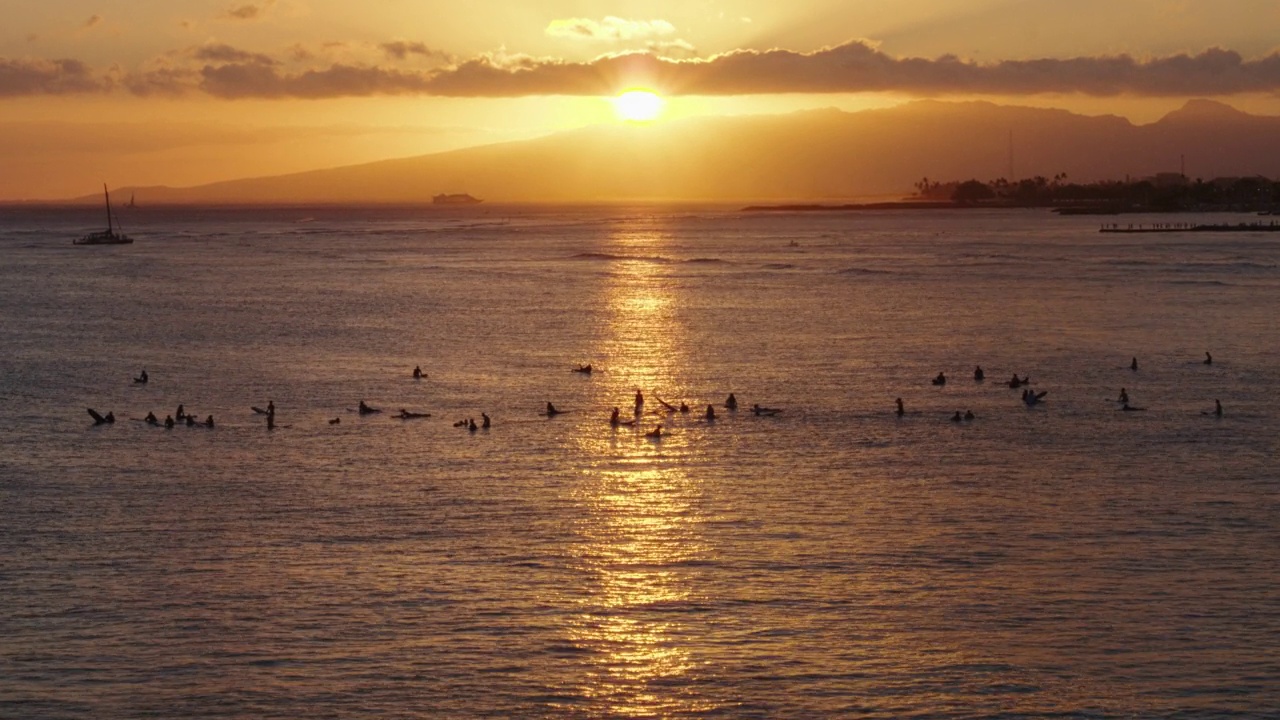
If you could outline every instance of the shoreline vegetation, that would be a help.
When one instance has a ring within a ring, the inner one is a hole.
[[[808,203],[746,206],[744,212],[845,212],[895,210],[937,210],[1045,208],[1064,215],[1115,215],[1131,213],[1234,212],[1280,215],[1280,182],[1262,176],[1230,177],[1191,180],[1181,173],[1164,173],[1143,179],[1086,183],[1067,182],[1067,175],[1062,173],[1050,178],[1039,176],[1011,182],[1003,178],[985,182],[976,180],[936,182],[926,177],[915,183],[916,193],[899,201],[865,203],[823,204]]]

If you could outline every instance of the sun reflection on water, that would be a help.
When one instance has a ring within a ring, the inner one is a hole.
[[[690,688],[689,676],[703,669],[690,647],[690,631],[682,619],[700,603],[689,568],[710,553],[702,536],[701,485],[689,476],[682,461],[689,451],[680,433],[658,440],[645,439],[643,430],[664,419],[651,415],[662,391],[678,393],[683,356],[678,338],[682,335],[671,288],[659,261],[667,237],[657,228],[628,228],[612,236],[610,250],[623,259],[614,264],[605,302],[611,318],[602,345],[607,349],[608,371],[601,384],[602,400],[630,409],[633,390],[643,389],[651,404],[634,427],[618,428],[614,434],[582,433],[578,442],[581,456],[589,459],[574,493],[579,541],[574,558],[586,582],[570,600],[580,608],[567,629],[570,639],[592,659],[581,680],[580,693],[592,703],[593,713],[622,717],[652,717],[710,710],[716,705],[676,687]]]

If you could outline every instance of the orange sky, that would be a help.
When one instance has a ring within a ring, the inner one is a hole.
[[[981,98],[1026,105],[1063,107],[1090,114],[1114,113],[1147,123],[1192,97],[1217,97],[1249,112],[1280,115],[1280,56],[1273,54],[1280,31],[1280,4],[1270,0],[1075,0],[1069,3],[1016,0],[777,0],[608,2],[588,0],[389,0],[361,4],[323,0],[240,0],[207,2],[47,0],[6,9],[0,42],[0,199],[64,197],[89,193],[103,180],[115,185],[183,185],[355,163],[536,136],[590,124],[617,122],[608,97],[629,86],[652,86],[668,97],[665,116],[766,113],[830,106],[851,110],[889,105],[917,97]]]

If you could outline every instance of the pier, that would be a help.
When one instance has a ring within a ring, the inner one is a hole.
[[[1227,232],[1280,232],[1280,226],[1274,220],[1267,223],[1258,222],[1231,224],[1227,223],[1215,224],[1181,223],[1123,224],[1115,223],[1103,224],[1098,232],[1105,233],[1140,234],[1163,233],[1204,232],[1222,233]]]

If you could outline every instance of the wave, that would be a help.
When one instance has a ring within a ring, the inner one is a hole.
[[[846,275],[884,275],[893,274],[892,271],[876,269],[856,267],[851,267],[836,271],[837,274]]]
[[[630,261],[647,262],[661,264],[677,263],[690,264],[730,264],[730,262],[720,258],[712,257],[701,257],[679,260],[663,256],[626,255],[600,252],[586,252],[573,255],[569,259],[596,261]]]

